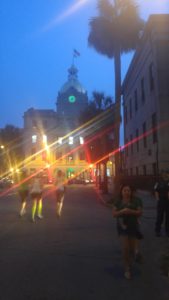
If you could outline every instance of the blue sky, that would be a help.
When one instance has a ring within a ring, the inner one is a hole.
[[[97,15],[97,11],[96,6],[97,0],[0,0],[0,61],[0,99],[1,103],[0,124],[0,129],[8,124],[23,127],[23,115],[25,111],[31,107],[43,109],[56,109],[55,105],[57,94],[60,89],[67,79],[67,69],[71,66],[73,49],[77,49],[81,55],[76,60],[76,65],[79,71],[79,80],[87,90],[89,98],[94,90],[105,92],[106,95],[114,96],[114,66],[113,61],[96,53],[93,49],[88,47],[87,41],[89,30],[88,22],[91,17]],[[141,15],[146,21],[151,13],[169,13],[169,0],[139,0]],[[129,54],[122,57],[122,77],[124,78],[133,54]]]

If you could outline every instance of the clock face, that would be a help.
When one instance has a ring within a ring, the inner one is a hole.
[[[76,101],[76,97],[74,95],[70,95],[69,98],[68,98],[70,103],[74,103]]]

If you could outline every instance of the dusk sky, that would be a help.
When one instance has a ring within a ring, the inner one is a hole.
[[[0,129],[8,124],[20,127],[23,127],[23,115],[25,111],[31,107],[42,109],[56,109],[55,103],[58,92],[62,86],[67,80],[68,73],[67,71],[72,63],[72,57],[74,48],[80,52],[80,56],[74,61],[79,71],[78,76],[79,80],[88,92],[89,100],[91,97],[92,91],[96,90],[114,97],[114,62],[105,56],[96,53],[94,49],[89,47],[87,41],[89,30],[89,19],[97,15],[96,0],[0,0],[0,99],[1,103],[0,122]],[[140,14],[146,21],[151,13],[169,13],[169,0],[139,0],[140,10]],[[122,79],[124,77],[132,57],[132,54],[122,56]]]

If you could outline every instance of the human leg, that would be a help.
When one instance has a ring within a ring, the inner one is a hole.
[[[122,253],[124,265],[124,271],[125,269],[124,275],[126,279],[130,279],[131,277],[131,273],[130,256],[130,249],[129,240],[128,236],[121,236],[122,249]]]
[[[32,221],[35,222],[35,217],[37,206],[37,199],[33,199],[32,213]]]
[[[57,197],[56,212],[58,217],[62,216],[61,215],[63,204],[64,197],[64,193],[63,192],[59,192],[58,190]]]
[[[167,201],[165,209],[165,228],[166,234],[169,238],[169,201]]]
[[[37,215],[41,220],[43,218],[42,213],[42,199],[41,197],[38,201]]]
[[[161,226],[163,222],[164,214],[164,204],[162,200],[159,200],[157,204],[157,214],[155,227],[156,235],[159,236],[161,235]]]
[[[19,196],[20,194],[21,202],[20,216],[23,216],[26,212],[26,198],[27,196],[25,192],[24,191],[20,191]]]

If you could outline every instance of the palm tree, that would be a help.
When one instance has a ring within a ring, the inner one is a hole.
[[[99,111],[101,111],[103,106],[103,102],[105,97],[104,93],[102,92],[93,91],[92,96],[93,94],[93,100],[96,105],[96,107],[97,107]]]
[[[135,49],[138,42],[139,34],[143,27],[144,23],[139,16],[138,6],[136,4],[134,0],[116,0],[112,1],[108,0],[98,0],[98,4],[99,16],[91,18],[89,24],[90,28],[90,32],[88,38],[89,46],[93,47],[97,52],[107,56],[109,58],[114,58],[115,82],[115,99],[117,107],[116,108],[117,113],[116,116],[116,147],[119,148],[119,138],[120,118],[121,96],[121,55]],[[116,159],[116,176],[118,171],[118,163],[119,159],[117,154]]]

